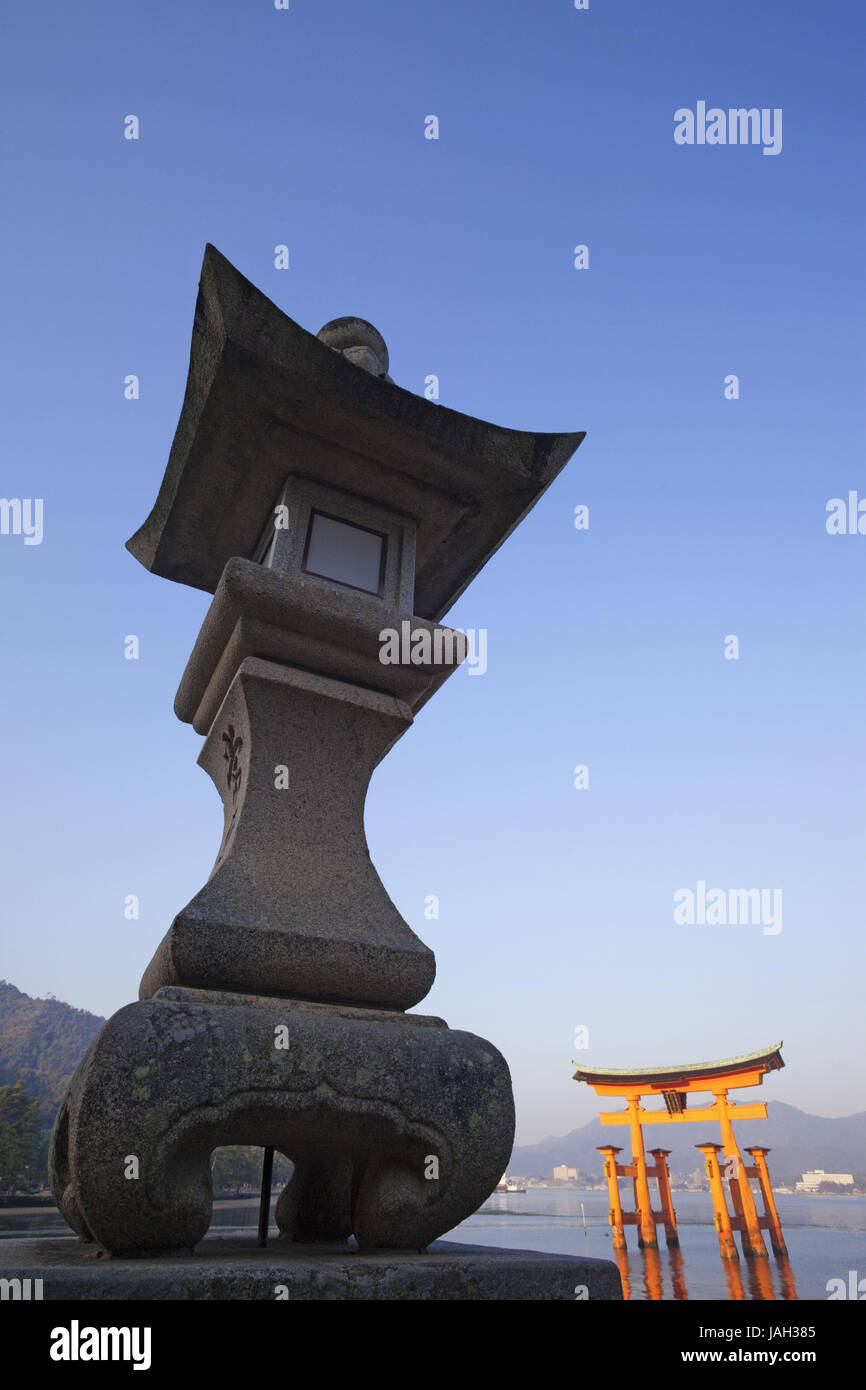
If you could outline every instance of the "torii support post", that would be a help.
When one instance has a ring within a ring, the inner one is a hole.
[[[629,1098],[628,1107],[632,1145],[632,1159],[635,1201],[639,1237],[638,1247],[656,1249],[658,1244],[649,1188],[647,1167],[643,1143],[641,1120],[642,1109],[637,1098]]]
[[[666,1160],[671,1151],[659,1148],[650,1151],[655,1161],[654,1170],[649,1170],[651,1175],[656,1176],[661,1206],[661,1213],[665,1229],[667,1248],[678,1247],[679,1243],[675,1211],[673,1205],[668,1168]]]
[[[764,1207],[764,1217],[761,1223],[769,1232],[773,1250],[776,1255],[787,1256],[788,1253],[772,1191],[766,1156],[770,1151],[767,1147],[755,1146],[745,1149],[754,1159],[754,1169],[747,1169],[747,1175],[757,1177],[760,1185]]]
[[[714,1210],[715,1224],[718,1236],[721,1256],[727,1259],[738,1260],[739,1258],[727,1205],[718,1158],[723,1146],[718,1144],[707,1142],[695,1146],[704,1154],[706,1171],[709,1181]]]
[[[608,1185],[610,1203],[609,1222],[612,1229],[613,1250],[626,1250],[627,1246],[625,1237],[623,1215],[618,1178],[618,1167],[616,1156],[621,1152],[621,1148],[611,1145],[598,1147],[604,1158],[604,1170]]]
[[[659,1149],[651,1151],[656,1163],[649,1166],[644,1160],[642,1170],[646,1184],[647,1202],[643,1205],[638,1194],[638,1175],[640,1171],[638,1163],[619,1164],[616,1156],[623,1150],[616,1146],[608,1145],[598,1147],[605,1159],[604,1170],[607,1179],[610,1199],[609,1221],[613,1231],[613,1249],[619,1251],[627,1250],[624,1226],[633,1225],[638,1227],[639,1247],[650,1250],[659,1248],[655,1228],[658,1223],[664,1223],[668,1248],[677,1248],[679,1243],[666,1160],[669,1150]],[[623,1212],[619,1183],[620,1177],[632,1177],[635,1190],[635,1210]],[[657,1178],[662,1210],[652,1210],[648,1180],[652,1178]],[[649,1211],[653,1234],[652,1243],[643,1237],[644,1211]]]
[[[726,1159],[733,1157],[735,1173],[727,1178],[740,1228],[743,1251],[747,1258],[767,1258],[767,1252],[761,1232],[761,1225],[750,1184],[748,1169],[736,1143],[728,1105],[727,1088],[713,1091],[716,1103]]]

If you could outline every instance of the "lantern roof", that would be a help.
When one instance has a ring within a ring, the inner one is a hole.
[[[195,312],[186,392],[166,471],[151,513],[126,546],[151,573],[213,593],[229,558],[252,557],[287,475],[293,474],[387,507],[417,524],[414,613],[434,621],[440,619],[546,490],[584,438],[584,432],[558,434],[517,431],[484,422],[423,398],[356,364],[342,351],[303,329],[254,286],[214,246],[206,246]]]

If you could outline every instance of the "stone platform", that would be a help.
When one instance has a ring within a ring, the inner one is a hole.
[[[0,1279],[42,1280],[43,1301],[139,1300],[440,1301],[612,1301],[623,1299],[617,1265],[603,1260],[435,1241],[424,1254],[399,1250],[361,1253],[346,1246],[307,1246],[275,1239],[264,1250],[257,1247],[254,1236],[213,1237],[201,1241],[196,1254],[157,1259],[101,1257],[92,1245],[68,1237],[6,1240],[0,1244]]]

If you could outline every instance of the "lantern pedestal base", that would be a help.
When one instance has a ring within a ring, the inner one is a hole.
[[[276,1219],[281,1231],[304,1242],[354,1238],[362,1248],[422,1249],[473,1213],[494,1189],[511,1156],[514,1111],[508,1067],[492,1044],[432,1017],[172,987],[121,1010],[107,1022],[77,1070],[55,1124],[50,1154],[51,1192],[73,1231],[111,1255],[138,1256],[190,1252],[207,1233],[212,1215],[211,1154],[216,1147],[235,1144],[270,1145],[294,1162],[294,1174],[277,1202]]]

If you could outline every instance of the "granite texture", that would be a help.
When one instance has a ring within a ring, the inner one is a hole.
[[[364,798],[373,769],[411,722],[409,708],[390,696],[249,657],[241,665],[198,759],[222,795],[225,814],[224,839],[208,882],[175,919],[142,979],[140,997],[147,998],[162,986],[179,984],[400,1009],[412,1007],[428,993],[435,976],[435,959],[392,904],[370,858],[363,823]],[[277,786],[277,767],[285,767],[288,786]]]
[[[466,656],[466,639],[462,633],[438,627],[442,662],[382,664],[380,632],[388,628],[400,632],[405,613],[389,607],[373,596],[317,581],[306,575],[282,573],[238,557],[228,561],[182,678],[175,701],[175,714],[201,733],[207,734],[241,662],[249,655],[268,659],[382,692],[404,702],[413,714],[430,698]],[[412,616],[410,633],[429,632],[432,652],[438,626]]]
[[[354,1237],[362,1248],[423,1248],[474,1212],[492,1191],[512,1152],[514,1113],[508,1067],[493,1045],[468,1033],[451,1030],[437,1019],[305,1006],[281,999],[249,1001],[174,989],[120,1010],[106,1023],[77,1070],[55,1123],[50,1154],[51,1187],[58,1207],[74,1232],[112,1254],[133,1256],[192,1250],[208,1231],[212,1208],[210,1156],[215,1147],[232,1144],[271,1145],[291,1159],[296,1169],[277,1205],[277,1221],[283,1233],[307,1241]]]
[[[359,1252],[336,1247],[307,1247],[273,1239],[266,1250],[257,1249],[251,1237],[209,1237],[200,1244],[195,1256],[175,1256],[164,1259],[98,1259],[92,1247],[77,1245],[69,1239],[10,1240],[0,1243],[0,1277],[43,1279],[43,1300],[390,1301],[622,1301],[622,1286],[617,1266],[609,1261],[520,1250],[493,1249],[450,1241],[437,1241],[422,1255],[412,1252]]]

